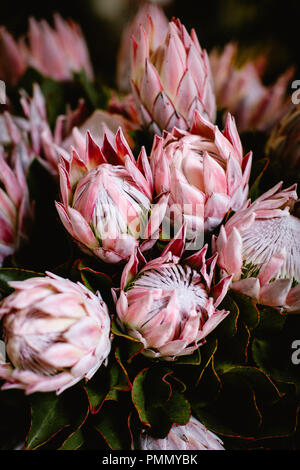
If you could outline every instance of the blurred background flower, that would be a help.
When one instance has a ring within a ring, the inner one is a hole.
[[[296,75],[300,65],[299,53],[296,46],[298,42],[298,22],[300,7],[298,0],[286,0],[283,9],[281,0],[263,0],[259,2],[252,0],[245,2],[238,0],[217,0],[205,3],[205,9],[191,0],[155,0],[151,1],[163,7],[168,17],[177,16],[189,31],[193,26],[197,33],[201,46],[209,51],[216,46],[223,46],[231,41],[236,41],[253,56],[264,51],[268,52],[268,65],[265,75],[266,82],[270,83],[291,64],[296,65]],[[55,0],[43,3],[32,0],[18,3],[18,15],[16,15],[16,2],[5,2],[1,7],[1,22],[13,36],[23,35],[27,31],[28,23],[28,16],[32,15],[38,19],[44,18],[51,24],[53,20],[53,13],[58,12],[65,18],[71,17],[80,24],[89,47],[95,72],[113,84],[115,79],[116,57],[122,32],[124,27],[137,11],[137,7],[142,4],[144,0],[91,0],[73,3],[71,10],[69,2]],[[109,53],[106,51],[109,43]]]

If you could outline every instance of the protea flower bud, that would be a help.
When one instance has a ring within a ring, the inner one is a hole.
[[[267,86],[264,83],[262,78],[266,61],[266,57],[262,56],[254,61],[249,60],[241,66],[236,65],[238,50],[237,44],[229,43],[220,54],[215,48],[209,55],[215,87],[216,100],[218,109],[225,109],[234,115],[239,132],[245,132],[255,130],[269,132],[274,125],[278,122],[290,106],[290,97],[287,96],[288,85],[293,73],[293,69],[289,69],[278,78],[274,84]]]
[[[270,135],[266,145],[266,154],[270,159],[272,168],[280,174],[285,181],[296,181],[300,180],[300,105],[296,106],[293,106],[284,116],[279,123],[275,126]]]
[[[52,28],[45,20],[37,21],[33,18],[29,18],[28,42],[23,41],[21,44],[24,56],[28,65],[37,69],[45,76],[50,77],[56,80],[65,81],[72,80],[72,73],[84,70],[89,79],[93,80],[93,69],[91,63],[87,46],[80,27],[78,24],[71,20],[67,21],[62,18],[59,14],[54,14],[54,27]]]
[[[149,129],[158,134],[165,130],[172,131],[174,125],[181,129],[189,130],[192,124],[195,110],[213,122],[215,121],[216,107],[209,61],[206,51],[202,50],[194,30],[189,34],[179,20],[172,20],[169,24],[168,33],[159,46],[154,48],[156,32],[154,23],[148,15],[149,26],[145,29],[141,26],[139,39],[133,39],[132,50],[132,66],[131,71],[132,89],[141,118],[141,122]]]
[[[0,116],[0,145],[7,148],[16,144],[22,139],[27,142],[29,142],[27,138],[30,127],[28,121],[25,117],[11,114],[12,113],[8,111],[4,111]]]
[[[180,425],[174,425],[164,439],[156,439],[145,432],[141,434],[139,448],[142,450],[152,451],[183,450],[189,451],[192,450],[224,450],[223,443],[220,438],[210,431],[200,422],[195,418],[192,415],[189,421],[186,425],[178,426]]]
[[[111,348],[110,335],[110,318],[106,304],[102,300],[100,294],[94,294],[81,284],[47,273],[46,277],[37,277],[22,281],[9,283],[16,290],[3,300],[0,307],[0,318],[3,317],[3,326],[7,357],[10,362],[0,365],[0,378],[7,381],[2,388],[17,388],[24,389],[27,393],[54,391],[58,394],[77,383],[84,378],[89,380],[107,358]]]
[[[240,139],[233,117],[228,114],[225,128],[222,133],[215,125],[204,119],[196,110],[194,123],[190,133],[175,128],[172,133],[164,133],[163,137],[156,137],[154,143],[150,158],[154,179],[154,186],[157,194],[170,192],[169,209],[175,225],[180,226],[184,222],[187,227],[187,237],[192,238],[204,231],[211,231],[221,223],[226,213],[231,209],[235,211],[239,209],[246,200],[248,195],[248,184],[251,168],[252,156],[251,152],[244,156]]]
[[[26,68],[26,62],[21,52],[17,42],[16,42],[11,34],[10,34],[3,25],[0,29],[0,79],[4,81],[7,85],[15,86],[23,74]]]
[[[219,254],[217,261],[223,275],[233,274],[232,288],[255,299],[258,303],[282,309],[288,312],[295,312],[300,311],[300,247],[299,238],[300,220],[292,214],[291,209],[297,198],[296,185],[282,191],[282,183],[279,183],[252,203],[248,202],[243,208],[231,217],[225,225],[221,227],[219,236],[213,239],[214,251]]]
[[[166,209],[168,196],[162,196],[155,206],[151,207],[152,199],[152,176],[148,160],[143,148],[136,163],[135,159],[120,127],[116,135],[105,134],[101,147],[97,145],[87,131],[86,147],[77,152],[74,148],[70,160],[63,159],[59,169],[60,173],[60,188],[62,203],[56,204],[60,217],[66,229],[84,251],[95,256],[108,263],[116,263],[127,260],[133,252],[139,241],[150,239],[158,230]]]
[[[128,53],[128,46],[130,43],[132,36],[138,37],[141,24],[150,37],[151,43],[151,50],[154,50],[162,43],[166,36],[168,29],[168,20],[164,13],[163,9],[159,6],[153,3],[145,2],[139,8],[133,19],[127,24],[123,32],[117,59],[117,84],[120,91],[126,93],[130,92],[131,88],[130,83],[130,72],[131,66],[130,61],[130,57]],[[151,18],[151,22],[147,20],[149,15]],[[156,32],[152,34],[151,28]]]
[[[125,109],[131,108],[130,104],[131,100],[126,104],[120,105],[120,109],[114,113],[113,105],[108,111],[98,109],[88,116],[87,108],[83,98],[79,100],[76,108],[72,109],[67,104],[65,114],[60,114],[56,120],[53,132],[48,121],[46,101],[44,96],[38,84],[34,82],[32,97],[22,89],[21,94],[21,104],[25,117],[18,127],[22,126],[26,128],[27,138],[34,153],[41,163],[55,178],[58,177],[58,168],[61,156],[68,160],[70,148],[75,147],[83,153],[85,152],[85,140],[86,132],[89,131],[96,142],[101,142],[106,131],[116,133],[121,126],[128,142],[133,146],[133,141],[130,137],[129,132],[137,128],[137,123],[132,121],[130,116],[126,117]],[[120,110],[124,105],[124,113]]]
[[[68,81],[72,80],[73,72],[79,72],[83,69],[89,79],[93,80],[93,70],[87,46],[81,30],[78,24],[73,21],[64,20],[59,14],[54,14],[54,27],[52,27],[44,20],[38,21],[33,18],[29,18],[29,28],[26,36],[18,41],[15,41],[11,35],[2,27],[0,33],[0,77],[8,84],[15,85],[19,80],[28,67],[33,67],[46,77],[61,81]]]
[[[58,116],[56,120],[53,133],[48,121],[46,100],[38,84],[34,82],[32,96],[23,90],[21,92],[21,98],[20,102],[27,122],[27,129],[28,139],[33,152],[40,162],[54,177],[58,177],[58,166],[60,162],[60,156],[63,155],[68,159],[68,151],[73,141],[76,141],[76,135],[73,140],[73,131],[77,133],[77,127],[85,121],[87,116],[85,104],[83,100],[79,100],[77,108],[73,110],[68,106],[66,108],[66,113]]]
[[[30,202],[29,193],[26,180],[27,169],[33,157],[32,153],[25,140],[23,140],[22,136],[10,115],[11,114],[5,113],[4,117],[8,129],[8,133],[11,139],[11,151],[5,152],[3,147],[0,144],[0,180],[1,184],[0,191],[0,267],[5,259],[5,258],[15,253],[23,243],[27,241],[33,216],[33,207]]]
[[[123,272],[120,289],[113,292],[116,304],[118,322],[128,335],[138,340],[144,345],[143,354],[150,357],[172,360],[179,356],[192,354],[204,342],[207,335],[227,316],[229,312],[216,309],[226,294],[231,279],[231,275],[213,287],[212,280],[216,257],[206,260],[207,244],[198,252],[183,261],[173,253],[169,247],[176,244],[173,239],[165,249],[160,258],[154,259],[139,267],[137,254],[132,255]]]

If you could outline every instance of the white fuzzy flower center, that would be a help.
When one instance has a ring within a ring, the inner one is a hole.
[[[134,287],[142,287],[150,290],[155,288],[167,291],[176,291],[177,298],[181,311],[187,314],[194,308],[198,309],[205,306],[208,298],[207,293],[201,281],[201,276],[194,270],[189,267],[184,268],[180,265],[174,265],[172,266],[165,266],[159,270],[150,270],[146,272],[138,279],[134,283]],[[159,310],[162,308],[162,300],[156,302],[156,309]]]
[[[281,217],[268,219],[258,219],[252,224],[250,228],[246,230],[242,233],[243,247],[243,261],[248,266],[251,262],[252,267],[259,269],[263,264],[269,261],[272,256],[284,249],[286,250],[286,258],[277,276],[297,280],[295,281],[300,282],[300,220],[291,215]]]

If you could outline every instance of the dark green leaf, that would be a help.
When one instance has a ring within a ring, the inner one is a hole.
[[[252,437],[259,429],[261,425],[261,413],[257,406],[255,394],[247,382],[239,377],[233,378],[229,376],[222,377],[222,386],[217,400],[206,406],[200,406],[197,402],[193,402],[193,409],[196,416],[203,424],[218,435]]]
[[[276,385],[270,378],[270,377],[261,370],[255,367],[245,366],[234,366],[225,373],[220,376],[222,382],[226,376],[226,380],[227,379],[231,378],[238,381],[240,379],[249,384],[249,385],[255,392],[257,398],[263,403],[273,403],[279,400],[281,395]]]
[[[133,383],[132,390],[132,401],[138,413],[139,417],[141,421],[144,425],[150,426],[150,424],[147,416],[146,403],[146,398],[144,389],[144,385],[148,371],[150,369],[144,369],[137,375]]]
[[[45,275],[43,274],[28,270],[15,268],[0,268],[0,291],[3,295],[7,295],[13,292],[13,288],[9,286],[9,282],[16,281],[23,281],[30,278],[35,277],[40,277]]]
[[[225,372],[229,369],[234,366],[241,365],[246,365],[248,358],[248,349],[250,337],[250,333],[248,327],[244,324],[240,322],[238,329],[236,333],[231,339],[218,341],[218,348],[214,356],[214,363],[217,373]]]
[[[201,407],[205,406],[212,402],[216,401],[218,398],[218,394],[220,390],[221,386],[221,381],[214,368],[213,361],[210,362],[203,372],[201,379],[198,384],[198,386],[190,390],[189,396],[189,400],[193,408],[195,403],[198,409]]]
[[[167,434],[174,423],[181,425],[186,424],[190,416],[190,405],[182,392],[183,388],[181,382],[171,377],[173,372],[164,367],[154,367],[148,369],[144,369],[135,379],[132,389],[132,399],[141,421],[145,425],[151,428],[151,432],[158,437],[163,437]]]
[[[124,367],[120,360],[118,348],[111,352],[107,367],[102,367],[92,379],[85,384],[85,390],[87,394],[90,406],[90,409],[93,414],[98,413],[100,408],[106,400],[116,400],[118,397],[118,391],[130,391],[131,385],[128,376]]]
[[[284,327],[286,320],[286,316],[282,314],[277,310],[273,308],[265,306],[258,306],[260,313],[260,321],[256,328],[253,330],[253,334],[256,337],[264,338],[268,337],[273,336],[281,331]]]
[[[231,291],[231,295],[236,303],[238,307],[240,314],[240,320],[244,322],[250,329],[250,330],[254,328],[259,324],[260,318],[260,313],[256,304],[253,299],[249,297],[233,291]]]
[[[253,357],[257,365],[267,374],[275,380],[281,382],[294,383],[297,387],[300,392],[300,382],[299,365],[293,364],[292,359],[293,350],[292,347],[292,342],[278,342],[279,338],[271,340],[261,339],[255,338],[252,345],[252,351]]]
[[[223,309],[230,312],[224,320],[219,324],[217,334],[219,339],[221,337],[230,338],[236,334],[237,330],[237,324],[240,313],[238,305],[234,299],[230,294],[227,294],[218,308],[221,310]]]
[[[131,436],[128,423],[129,416],[122,406],[122,405],[117,402],[111,401],[107,401],[99,413],[95,416],[94,427],[102,436],[105,440],[108,446],[113,450],[129,450],[131,447]]]
[[[94,377],[85,384],[84,388],[87,394],[90,410],[93,414],[97,413],[101,407],[106,397],[110,390],[109,371],[103,367],[94,376]]]
[[[33,397],[31,406],[32,412],[32,421],[30,431],[27,438],[26,449],[36,449],[46,442],[63,428],[70,425],[70,420],[64,408],[64,401],[62,396],[57,396],[53,393],[40,393],[42,394],[37,394]]]
[[[70,436],[65,440],[60,448],[60,450],[77,450],[81,448],[85,441],[84,436],[84,434],[81,428],[77,429],[77,430],[70,434]]]
[[[261,180],[268,167],[269,163],[269,159],[266,158],[253,162],[252,173],[252,175],[251,175],[253,183],[250,188],[249,193],[249,198],[253,201],[259,197],[261,195],[262,191],[260,187]],[[253,181],[254,176],[255,180]]]
[[[32,418],[30,430],[26,442],[26,449],[37,449],[43,445],[64,428],[70,427],[71,431],[78,428],[85,419],[88,411],[87,401],[84,399],[84,395],[81,389],[76,388],[68,390],[57,396],[55,393],[37,393],[32,395],[31,400],[31,414]]]
[[[85,99],[92,109],[106,109],[108,102],[110,94],[109,90],[105,87],[99,83],[95,84],[89,80],[84,70],[82,70],[78,73],[73,74],[75,84],[79,85]]]

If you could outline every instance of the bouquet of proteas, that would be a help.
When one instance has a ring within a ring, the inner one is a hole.
[[[189,32],[179,19],[168,20],[163,10],[153,4],[143,4],[124,32],[117,60],[116,90],[97,80],[80,26],[55,15],[53,25],[30,18],[27,36],[15,39],[3,26],[0,31],[0,77],[6,88],[6,100],[0,115],[0,320],[1,324],[0,361],[0,448],[5,449],[221,450],[242,449],[299,449],[300,369],[300,227],[297,185],[299,174],[300,112],[287,95],[291,69],[267,87],[262,79],[264,57],[237,66],[238,44],[228,44],[222,52],[214,50],[209,54],[200,46],[195,29]]]

